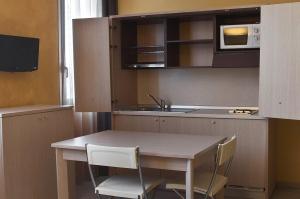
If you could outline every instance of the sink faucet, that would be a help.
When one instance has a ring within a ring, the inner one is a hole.
[[[160,99],[159,100],[154,97],[153,95],[149,94],[147,95],[151,98],[152,98],[155,103],[159,106],[162,111],[164,111],[166,108],[166,101],[162,99]],[[160,100],[160,102],[158,101]]]

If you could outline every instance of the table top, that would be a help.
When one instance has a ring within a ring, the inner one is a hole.
[[[175,158],[195,159],[195,157],[215,148],[218,144],[223,142],[227,137],[221,136],[210,136],[196,135],[174,134],[157,133],[149,132],[118,131],[107,130],[109,131],[104,131],[59,142],[50,145],[54,148],[66,149],[79,150],[85,150],[85,144],[92,144],[115,147],[134,147],[139,146],[141,155],[149,156],[153,156]]]

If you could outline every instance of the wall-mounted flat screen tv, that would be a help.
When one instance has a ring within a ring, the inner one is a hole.
[[[21,37],[17,36],[3,35],[0,34],[0,71],[15,72],[22,72],[33,71],[38,69],[39,46],[39,39],[35,38]]]

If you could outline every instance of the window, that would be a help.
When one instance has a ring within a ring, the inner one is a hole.
[[[62,70],[62,104],[73,104],[74,94],[74,73],[73,52],[73,40],[72,23],[72,19],[80,18],[103,17],[102,10],[102,0],[61,0],[61,39],[62,37],[61,44],[61,48]]]

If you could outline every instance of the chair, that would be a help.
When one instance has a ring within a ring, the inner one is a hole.
[[[224,188],[228,181],[228,176],[236,146],[236,136],[234,136],[224,143],[218,145],[218,149],[216,154],[215,163],[215,167],[213,173],[204,173],[200,175],[200,178],[195,179],[194,184],[195,184],[194,189],[194,193],[199,193],[205,195],[205,199],[210,198],[214,199],[214,196],[218,193]],[[165,189],[172,190],[183,199],[185,198],[177,190],[185,190],[185,186],[184,181],[177,181],[173,182],[168,182]],[[222,166],[225,166],[225,169],[222,175],[217,173]]]
[[[147,177],[143,178],[141,166],[140,162],[139,147],[112,147],[102,146],[87,144],[86,148],[88,163],[89,173],[98,198],[101,198],[101,196],[106,196],[127,198],[138,199],[148,199],[147,194],[152,191],[158,186],[162,183],[162,180],[155,178],[151,178]],[[118,175],[110,177],[98,185],[96,185],[95,179],[92,170],[92,165],[101,166],[115,167],[119,168],[134,169],[139,171],[139,175],[133,176]]]

